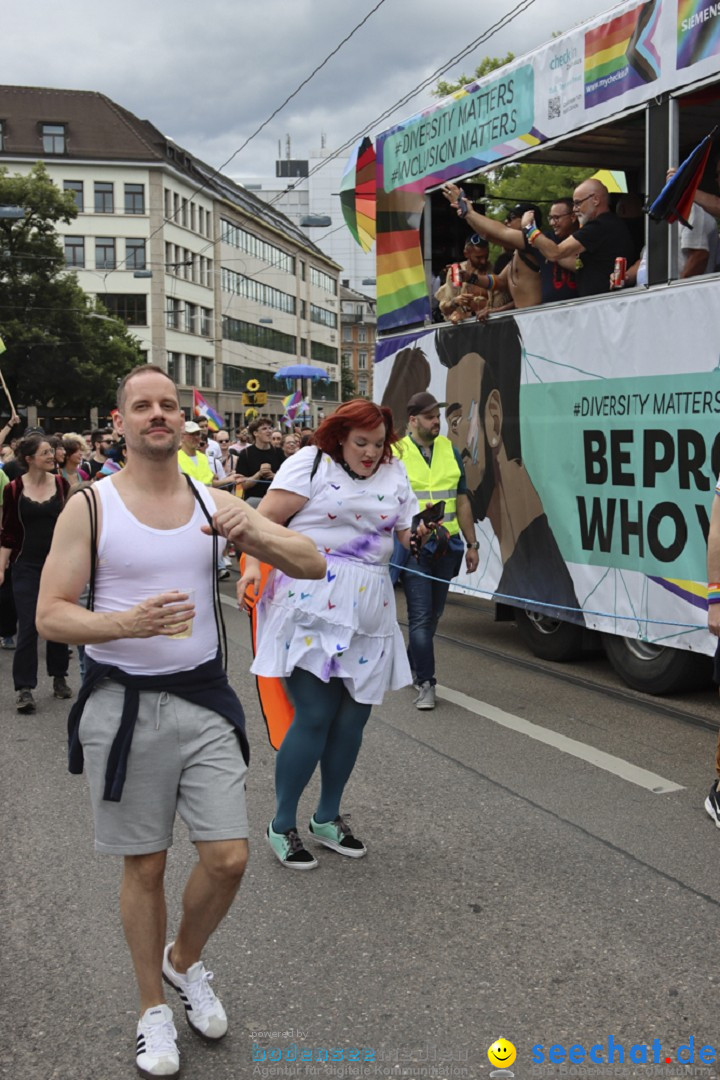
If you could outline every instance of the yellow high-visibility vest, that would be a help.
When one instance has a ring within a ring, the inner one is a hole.
[[[445,500],[445,511],[443,524],[451,536],[460,533],[456,509],[458,484],[461,474],[450,440],[443,436],[438,436],[433,443],[433,451],[430,466],[412,439],[409,435],[393,446],[393,452],[405,466],[411,486],[417,498],[421,511],[426,505]]]

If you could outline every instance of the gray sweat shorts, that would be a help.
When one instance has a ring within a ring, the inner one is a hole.
[[[248,824],[245,794],[246,767],[232,723],[212,711],[200,708],[168,692],[141,692],[139,712],[128,760],[127,773],[120,803],[102,800],[108,754],[120,723],[125,689],[117,683],[104,679],[90,696],[83,712],[79,727],[95,820],[95,847],[98,852],[119,855],[140,855],[165,851],[173,844],[173,828],[176,811],[188,827],[191,842],[248,838]]]

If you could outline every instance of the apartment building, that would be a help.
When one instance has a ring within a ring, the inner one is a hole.
[[[376,303],[375,299],[350,288],[347,279],[343,279],[340,287],[341,321],[341,360],[343,369],[351,371],[358,394],[372,399],[373,387],[373,366],[375,350],[376,328]]]
[[[68,225],[59,224],[67,265],[87,293],[98,297],[110,313],[124,320],[149,361],[163,367],[177,381],[183,406],[191,406],[193,387],[234,427],[246,420],[242,394],[253,379],[269,394],[264,412],[279,419],[287,389],[301,388],[308,397],[313,418],[339,401],[339,267],[284,215],[183,149],[153,126],[98,92],[0,85],[0,163],[11,173],[26,173],[36,161],[42,161],[56,185],[74,194],[79,216]],[[288,384],[273,377],[279,368],[294,363],[314,363],[328,371],[328,382]]]

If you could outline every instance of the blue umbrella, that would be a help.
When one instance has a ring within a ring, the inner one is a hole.
[[[330,378],[325,370],[308,364],[287,365],[279,370],[273,375],[276,380],[298,378],[321,379],[326,381]]]

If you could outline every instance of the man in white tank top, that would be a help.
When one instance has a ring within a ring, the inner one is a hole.
[[[139,988],[136,1065],[142,1076],[176,1076],[179,1059],[172,1013],[165,1001],[163,980],[178,991],[191,1029],[207,1040],[222,1038],[228,1021],[201,959],[202,949],[232,904],[245,868],[248,851],[244,788],[247,752],[242,709],[222,667],[213,603],[213,541],[206,511],[217,533],[242,550],[300,578],[325,576],[325,561],[309,539],[276,525],[226,491],[192,488],[177,468],[177,451],[184,422],[174,383],[159,367],[144,365],[131,371],[119,386],[115,427],[127,442],[127,467],[97,484],[97,554],[94,610],[86,610],[76,602],[91,576],[91,515],[85,498],[71,498],[59,520],[42,579],[37,612],[38,631],[49,639],[87,645],[88,668],[70,741],[70,771],[81,771],[84,756],[94,810],[97,850],[124,856],[121,914]],[[176,810],[186,823],[199,856],[183,894],[183,914],[175,939],[166,945],[164,873]]]

